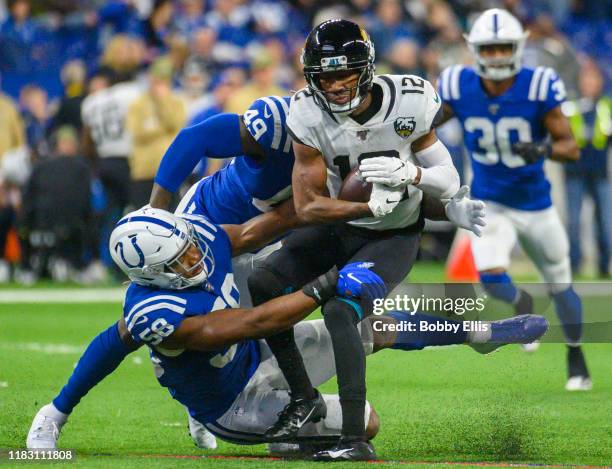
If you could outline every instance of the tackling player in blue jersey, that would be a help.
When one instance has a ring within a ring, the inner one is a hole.
[[[205,215],[214,223],[242,223],[261,211],[255,205],[265,209],[274,202],[290,195],[290,169],[285,165],[293,166],[293,155],[291,149],[287,150],[287,139],[284,123],[287,109],[283,104],[288,98],[269,97],[256,100],[242,119],[239,115],[228,114],[217,116],[195,127],[184,129],[170,148],[161,164],[151,202],[157,206],[167,206],[174,191],[202,157],[213,156],[226,157],[245,153],[245,157],[236,158],[234,164],[197,183],[184,198],[176,212]],[[134,348],[123,343],[117,331],[117,325],[113,325],[94,339],[79,362],[67,384],[51,404],[43,407],[34,420],[28,439],[28,447],[54,447],[58,436],[58,430],[82,397],[107,375],[111,373]],[[478,232],[481,217],[476,215],[478,206],[467,199],[458,199],[447,205],[446,213],[455,224]],[[198,445],[204,447],[214,446],[214,442],[194,419],[189,419],[191,434]],[[278,224],[284,223],[287,230],[291,227],[293,210],[278,217]],[[437,206],[438,216],[445,216],[445,210]],[[248,290],[240,288],[241,294]],[[250,259],[243,264],[252,264]],[[236,274],[234,279],[239,280],[240,276]]]
[[[226,441],[242,444],[264,443],[264,433],[290,399],[286,381],[265,342],[256,340],[292,326],[330,297],[348,297],[364,306],[387,293],[384,283],[365,263],[348,264],[339,273],[335,267],[306,285],[300,290],[265,303],[255,308],[239,308],[239,293],[234,284],[231,261],[232,254],[256,247],[275,232],[278,220],[275,214],[265,214],[247,226],[217,225],[200,215],[184,214],[180,217],[159,209],[145,208],[127,215],[119,221],[111,235],[110,246],[113,260],[132,281],[126,293],[122,317],[112,332],[134,348],[145,344],[151,349],[151,359],[159,383],[168,389],[172,397],[185,406],[193,418]],[[487,331],[457,332],[422,333],[396,332],[383,324],[413,323],[460,324],[456,321],[422,315],[394,312],[368,318],[359,325],[366,354],[386,348],[416,350],[428,345],[444,345],[468,342],[483,347],[482,352],[488,352],[504,343],[531,340],[545,332],[547,324],[543,317],[529,316],[491,323]],[[316,386],[330,379],[335,373],[331,339],[322,319],[298,324],[295,329],[295,337],[310,377]],[[310,441],[314,438],[337,439],[341,428],[341,413],[338,395],[325,395],[327,414],[319,421],[304,425],[295,441]],[[42,443],[55,445],[59,431],[67,418],[48,404],[45,415],[35,422],[28,438],[28,446],[41,448]],[[364,415],[368,437],[373,438],[378,430],[378,417],[368,403]]]
[[[579,152],[568,122],[559,108],[565,97],[565,87],[553,68],[538,67],[534,70],[521,67],[521,57],[527,35],[516,18],[505,10],[492,9],[484,12],[475,22],[466,40],[476,59],[475,67],[452,66],[443,71],[439,79],[438,90],[444,101],[445,121],[456,115],[463,127],[465,144],[471,156],[473,172],[472,193],[475,198],[487,201],[487,224],[481,237],[472,237],[473,254],[482,282],[490,295],[514,305],[518,314],[532,313],[533,301],[528,293],[515,287],[507,272],[512,248],[518,240],[547,283],[565,332],[568,346],[568,390],[590,390],[592,385],[580,345],[582,316],[581,301],[572,287],[568,242],[565,230],[552,204],[549,183],[544,172],[544,160],[571,161],[578,159]]]
[[[271,96],[256,100],[244,115],[224,114],[213,117],[200,124],[182,130],[162,160],[150,203],[156,207],[167,208],[173,193],[191,172],[201,158],[237,156],[229,166],[195,184],[181,201],[176,212],[203,215],[215,224],[243,223],[291,196],[291,174],[294,158],[285,127],[288,97],[283,98]],[[53,408],[48,412],[50,406],[45,406],[34,420],[28,441],[28,447],[54,447],[58,432],[36,431],[47,416],[51,420],[56,415],[58,427],[86,394],[117,367],[134,348],[123,344],[114,325],[94,339],[79,362],[68,382],[53,401]],[[482,215],[477,204],[460,195],[444,207],[437,200],[428,200],[426,204],[429,218],[447,217],[456,225],[478,232],[482,223]],[[241,305],[250,306],[246,283],[247,275],[257,260],[263,258],[278,246],[274,244],[253,255],[247,254],[234,259],[235,280],[241,295]],[[199,447],[215,447],[215,442],[194,419],[189,418],[191,436]],[[290,209],[278,217],[276,229],[290,229],[297,220],[289,204]]]

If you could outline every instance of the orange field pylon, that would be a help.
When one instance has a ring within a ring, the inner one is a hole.
[[[446,276],[448,280],[459,282],[479,282],[479,276],[475,264],[471,248],[471,243],[469,235],[462,231],[458,231],[448,256],[446,266]]]

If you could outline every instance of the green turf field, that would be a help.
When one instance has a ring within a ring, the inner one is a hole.
[[[544,344],[536,354],[527,355],[514,345],[488,356],[482,356],[463,346],[414,352],[386,351],[368,358],[368,397],[382,418],[381,432],[375,442],[379,457],[401,467],[413,467],[403,462],[421,462],[414,467],[427,467],[435,462],[496,463],[524,463],[604,466],[612,461],[612,344],[586,344],[585,350],[594,380],[594,390],[589,393],[572,394],[563,390],[565,379],[564,345]],[[62,432],[60,446],[77,450],[78,464],[89,467],[179,467],[205,464],[209,467],[307,467],[308,462],[292,463],[256,458],[266,455],[265,446],[242,447],[223,443],[213,454],[197,449],[187,435],[185,411],[155,381],[146,350],[142,349],[126,359],[118,370],[83,400]],[[79,355],[91,338],[119,318],[120,304],[0,304],[0,448],[23,448],[31,419],[41,405],[49,402],[69,375]],[[600,298],[585,298],[585,310],[607,315],[609,310]],[[321,389],[335,393],[335,382],[329,382]],[[248,459],[221,458],[215,456],[252,456]]]

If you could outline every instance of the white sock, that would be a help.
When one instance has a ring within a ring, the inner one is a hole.
[[[490,341],[492,334],[492,328],[489,321],[482,321],[482,324],[490,324],[486,331],[479,331],[481,330],[473,331],[468,331],[468,343],[486,343]]]
[[[55,407],[53,403],[51,403],[46,406],[45,413],[45,415],[63,424],[68,420],[69,414],[66,414],[60,411]]]

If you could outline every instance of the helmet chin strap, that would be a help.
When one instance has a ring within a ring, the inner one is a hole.
[[[328,101],[328,105],[330,109],[335,115],[346,116],[350,114],[356,110],[365,98],[358,94],[357,92],[357,96],[347,103],[343,105],[338,105]]]
[[[484,78],[495,81],[499,81],[504,80],[513,76],[517,74],[518,70],[514,70],[513,65],[509,65],[501,67],[494,67],[479,63],[478,74]]]

